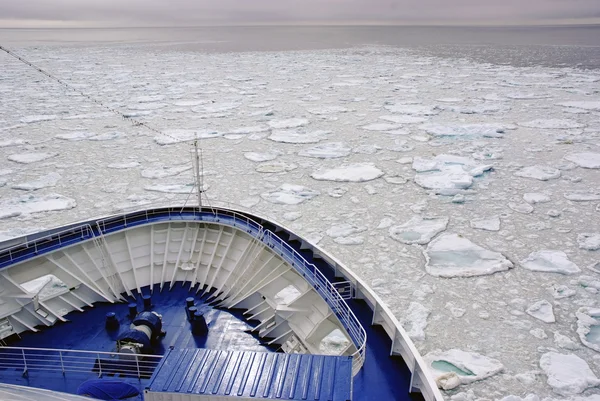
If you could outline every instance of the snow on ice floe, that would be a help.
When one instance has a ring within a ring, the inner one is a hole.
[[[57,153],[42,153],[44,152],[36,153],[27,153],[13,154],[8,156],[8,160],[18,163],[23,164],[28,164],[37,162],[49,159],[57,156]]]
[[[320,192],[300,185],[286,184],[281,185],[279,188],[273,191],[261,194],[262,199],[275,204],[279,204],[296,205],[304,202],[318,196]]]
[[[438,350],[430,352],[423,357],[430,368],[438,387],[447,390],[453,389],[462,384],[468,384],[485,379],[503,371],[504,367],[500,361],[477,353],[465,351],[457,349],[451,349],[444,352]]]
[[[136,161],[131,161],[133,162],[113,163],[107,165],[108,168],[121,170],[134,168],[140,166],[140,163]]]
[[[572,101],[568,102],[558,103],[557,105],[565,107],[585,110],[594,111],[600,111],[600,101]]]
[[[559,178],[561,175],[561,171],[555,168],[549,167],[547,166],[536,165],[532,166],[525,167],[514,173],[514,175],[519,177],[536,179],[538,180],[545,181]]]
[[[222,134],[216,131],[207,129],[201,130],[175,129],[171,129],[167,130],[163,130],[161,134],[154,137],[155,142],[160,145],[169,145],[178,143],[191,141],[195,139],[206,139],[218,137],[222,135]]]
[[[586,346],[596,351],[600,352],[600,308],[583,307],[576,312],[577,322],[577,333],[579,336],[581,342]]]
[[[345,113],[349,111],[349,110],[344,107],[340,106],[336,106],[334,105],[328,106],[324,105],[319,107],[311,108],[307,109],[308,112],[315,115],[327,115],[341,113]]]
[[[378,118],[392,123],[399,124],[416,124],[425,122],[429,119],[424,117],[419,117],[408,115],[385,115]]]
[[[586,126],[574,120],[568,119],[538,119],[525,122],[518,123],[520,126],[529,128],[550,129],[569,129],[582,128]]]
[[[427,217],[415,216],[407,222],[401,225],[390,227],[389,232],[391,237],[396,240],[408,244],[418,244],[422,245],[430,242],[432,238],[446,229],[449,221],[448,217]]]
[[[364,240],[362,236],[355,235],[363,232],[367,230],[367,226],[359,226],[349,223],[340,223],[342,224],[335,225],[329,228],[326,232],[328,236],[334,238],[334,242],[343,245],[358,245],[363,244]]]
[[[419,128],[436,137],[488,137],[493,138],[502,137],[506,131],[506,130],[515,129],[516,127],[510,125],[496,124],[491,123],[483,124],[439,124],[429,123],[418,126]]]
[[[291,129],[296,128],[303,127],[309,124],[309,120],[302,118],[292,118],[290,119],[275,119],[268,122],[269,126],[274,129]]]
[[[56,185],[58,181],[62,178],[60,174],[53,172],[40,177],[38,179],[26,182],[14,184],[11,188],[15,189],[29,191],[37,190],[48,187],[52,187]]]
[[[483,230],[488,231],[499,231],[501,223],[498,216],[491,216],[493,217],[486,218],[474,219],[470,221],[471,228]]]
[[[28,124],[40,122],[56,120],[59,117],[56,115],[30,115],[32,116],[27,116],[20,119],[21,122],[24,123]]]
[[[0,143],[0,148],[17,146],[24,145],[28,143],[24,140],[20,139],[9,139],[7,140],[1,140]]]
[[[481,175],[485,172],[492,169],[493,165],[479,165],[473,160],[469,158],[451,155],[439,155],[432,159],[426,159],[419,157],[414,157],[412,166],[417,172],[414,179],[417,184],[426,189],[434,189],[443,195],[455,195],[457,190],[463,190],[471,187],[474,181],[473,177]]]
[[[194,184],[154,184],[143,187],[147,191],[159,192],[164,193],[185,194],[189,194],[193,192],[196,188]]]
[[[410,115],[425,116],[430,116],[438,114],[441,110],[436,106],[408,104],[397,103],[395,104],[389,104],[384,106],[385,109],[393,113],[406,114]]]
[[[9,217],[13,217],[25,214],[72,209],[77,205],[75,200],[58,194],[48,194],[46,195],[25,195],[18,197],[5,200],[0,202],[0,219]]]
[[[426,271],[433,276],[442,277],[468,277],[484,275],[488,275],[493,273],[507,270],[513,267],[513,264],[505,257],[501,253],[488,250],[474,243],[458,234],[450,233],[444,233],[430,242],[426,249],[423,252],[426,259]]]
[[[257,134],[265,132],[267,132],[271,129],[268,126],[258,125],[254,126],[251,126],[241,127],[234,129],[228,131],[226,135],[242,135]]]
[[[554,352],[549,352],[542,355],[540,359],[540,367],[547,376],[547,382],[552,388],[557,393],[564,396],[579,394],[583,392],[588,388],[600,385],[600,381],[595,375],[588,365],[584,360],[573,354],[562,354]]]
[[[322,180],[342,182],[363,182],[376,179],[384,175],[384,172],[371,163],[355,163],[331,169],[317,171],[312,173],[311,177],[317,180]]]
[[[431,311],[418,302],[411,302],[408,308],[400,322],[410,338],[414,341],[423,341],[425,338],[425,330],[428,324],[427,319],[430,315]]]
[[[546,323],[553,323],[556,321],[555,318],[552,305],[546,300],[541,300],[529,306],[526,310],[527,314]]]
[[[312,131],[286,130],[274,130],[268,138],[270,140],[277,142],[295,144],[300,144],[317,143],[325,139],[330,132],[321,130],[316,131]]]
[[[317,145],[310,148],[304,149],[298,152],[298,155],[308,157],[319,158],[323,159],[338,158],[347,156],[351,153],[352,149],[347,145],[341,142],[331,142]]]
[[[71,133],[60,134],[56,135],[55,138],[68,141],[80,141],[88,139],[95,136],[96,134],[92,132],[69,132]]]
[[[269,161],[261,163],[256,166],[255,170],[260,173],[282,173],[292,171],[299,167],[297,164],[280,161]]]
[[[584,168],[593,169],[600,169],[600,153],[583,152],[585,153],[580,153],[570,154],[564,157],[565,159],[574,163],[580,167]]]
[[[509,202],[508,204],[509,208],[519,213],[525,214],[529,214],[533,212],[534,210],[533,206],[532,206],[528,203],[521,203]]]
[[[523,198],[527,203],[531,204],[546,203],[551,201],[550,197],[547,195],[543,193],[524,193]]]
[[[567,200],[576,201],[582,201],[580,202],[589,201],[595,201],[600,200],[600,192],[593,191],[579,190],[567,192],[563,195]]]
[[[222,113],[234,110],[240,107],[240,103],[234,102],[226,102],[214,103],[210,103],[201,105],[192,108],[192,111],[196,113],[213,114],[218,113]]]
[[[279,155],[278,153],[274,152],[269,153],[249,152],[244,152],[244,157],[248,160],[255,162],[263,162],[270,161],[276,159]]]
[[[140,173],[142,177],[152,179],[158,179],[177,175],[181,173],[186,171],[191,170],[192,166],[190,165],[184,165],[180,166],[170,166],[156,167],[143,169]]]
[[[600,250],[600,233],[582,233],[578,235],[577,240],[580,249],[583,249],[591,251],[595,251]]]
[[[360,127],[363,129],[369,131],[387,131],[396,130],[400,128],[401,126],[399,125],[387,123],[373,123]]]
[[[568,275],[581,272],[581,269],[575,264],[569,260],[564,252],[555,250],[543,250],[531,253],[528,257],[520,262],[521,266],[526,269],[539,272],[558,273]]]

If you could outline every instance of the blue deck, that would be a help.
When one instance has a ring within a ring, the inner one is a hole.
[[[230,351],[220,351],[201,349],[176,349],[167,353],[156,370],[147,389],[147,393],[171,393],[195,395],[266,399],[329,401],[346,401],[351,399],[352,379],[352,358],[347,356],[343,357],[297,354]]]

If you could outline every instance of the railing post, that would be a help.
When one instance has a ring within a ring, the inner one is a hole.
[[[63,360],[62,351],[59,351],[59,355],[61,363],[61,368],[63,376],[65,375],[65,371],[64,364]]]
[[[139,362],[138,355],[136,354],[135,356],[137,369],[138,377],[138,379],[141,379],[141,376]]]
[[[28,375],[28,371],[26,359],[25,353],[24,349],[21,349],[22,353],[24,366],[23,377],[26,377]]]
[[[101,361],[99,353],[97,353],[98,366],[99,370],[99,375],[97,376],[101,377],[102,376]]]

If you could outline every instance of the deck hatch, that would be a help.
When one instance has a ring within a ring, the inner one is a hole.
[[[168,352],[157,367],[145,391],[144,400],[149,401],[158,401],[175,399],[188,400],[213,400],[234,399],[247,400],[260,399],[334,401],[351,401],[352,385],[352,358],[347,356],[326,356],[318,355],[231,351],[218,351],[207,349],[173,349]]]

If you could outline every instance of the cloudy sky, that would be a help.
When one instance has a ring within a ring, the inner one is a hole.
[[[600,21],[600,0],[24,0],[0,0],[0,26],[152,26],[241,24],[334,23],[436,23],[445,24],[468,23],[484,24],[559,21],[580,22]]]

